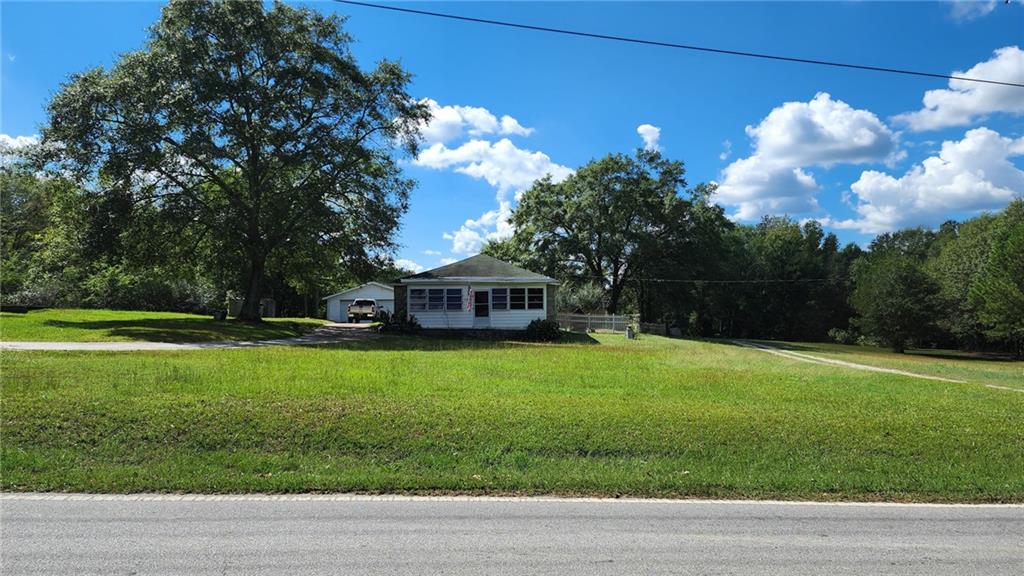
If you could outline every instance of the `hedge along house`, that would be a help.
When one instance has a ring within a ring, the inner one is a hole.
[[[399,279],[394,285],[395,313],[415,317],[423,328],[431,329],[482,330],[523,330],[535,319],[557,319],[557,281],[549,277],[521,268],[486,255],[481,254],[454,263]]]

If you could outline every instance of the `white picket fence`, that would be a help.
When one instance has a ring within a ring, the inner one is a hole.
[[[561,328],[574,332],[588,332],[592,331],[615,332],[625,332],[628,325],[639,320],[636,315],[607,315],[585,314],[558,314],[557,319]]]

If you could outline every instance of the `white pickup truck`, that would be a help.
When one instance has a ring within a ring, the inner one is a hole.
[[[377,310],[376,300],[371,299],[356,299],[347,307],[347,318],[349,323],[354,323],[364,319],[372,320],[376,314]]]

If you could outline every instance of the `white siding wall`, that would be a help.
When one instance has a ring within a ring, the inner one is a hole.
[[[409,283],[409,290],[418,289],[458,288],[462,293],[462,308],[458,310],[413,311],[410,306],[409,314],[416,317],[422,327],[427,328],[523,330],[532,320],[546,317],[547,303],[546,284],[471,284],[474,293],[483,290],[488,291],[490,301],[490,288],[544,288],[544,309],[506,310],[494,310],[491,305],[489,318],[476,318],[474,305],[466,309],[467,284],[415,284]]]
[[[335,322],[342,321],[340,309],[340,297],[332,297],[327,300],[326,315],[327,319]]]

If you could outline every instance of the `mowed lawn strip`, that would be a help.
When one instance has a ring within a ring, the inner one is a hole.
[[[0,312],[0,341],[57,341],[74,342],[107,341],[196,342],[223,341],[249,341],[295,337],[308,332],[323,324],[323,320],[307,318],[270,318],[258,323],[249,323],[232,320],[218,321],[209,316],[182,313],[126,311],[85,309],[41,309],[22,314],[18,313]]]
[[[765,345],[809,355],[850,362],[966,381],[971,383],[1000,385],[1024,390],[1024,362],[990,357],[949,350],[912,350],[902,354],[883,348],[868,346],[843,345],[830,343],[797,343],[761,341]]]
[[[718,343],[598,335],[599,345],[533,345],[388,337],[331,348],[275,348],[148,353],[45,352],[2,354],[2,486],[4,490],[242,492],[330,491],[873,500],[947,502],[1024,502],[1024,396],[968,384],[955,384],[793,362],[757,351]]]

